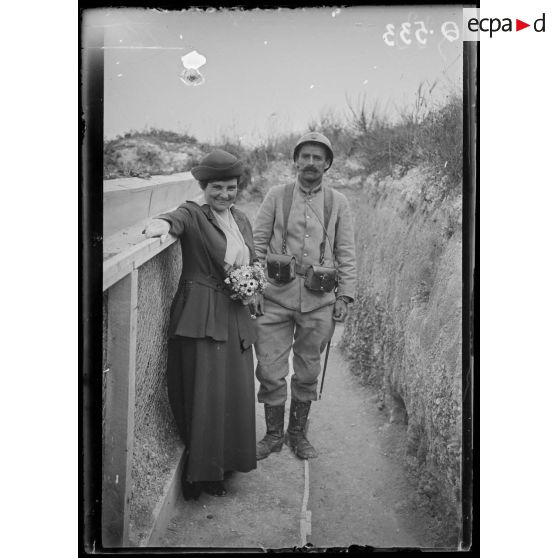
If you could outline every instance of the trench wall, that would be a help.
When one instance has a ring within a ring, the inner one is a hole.
[[[182,447],[169,407],[166,382],[167,332],[171,302],[177,287],[181,268],[181,254],[180,243],[176,242],[170,247],[142,265],[138,274],[138,308],[136,364],[136,390],[134,420],[134,452],[131,475],[132,481],[130,505],[130,540],[138,545],[144,543],[146,535],[154,520],[153,513],[156,504],[164,494],[164,488],[178,461]]]
[[[354,208],[358,269],[358,294],[346,324],[342,346],[351,363],[353,372],[365,382],[375,385],[379,391],[379,406],[386,409],[392,421],[407,424],[407,461],[421,491],[427,494],[445,518],[449,530],[459,530],[461,494],[462,366],[462,201],[461,188],[451,188],[447,181],[425,168],[415,168],[399,179],[368,177],[355,201]]]
[[[174,477],[183,448],[169,407],[166,381],[167,333],[171,303],[177,288],[181,269],[181,244],[169,238],[164,243],[145,239],[142,231],[149,218],[172,209],[186,199],[190,199],[199,193],[199,187],[188,172],[145,180],[126,178],[104,181],[103,296],[102,364],[103,384],[103,540],[116,547],[143,546],[147,544],[158,519],[160,510],[168,495],[168,486]]]
[[[164,496],[164,489],[178,463],[183,446],[180,440],[169,408],[166,383],[167,333],[170,305],[178,284],[181,266],[181,254],[180,243],[176,242],[140,266],[138,270],[137,331],[136,349],[133,456],[131,466],[131,482],[129,506],[130,529],[129,533],[130,543],[135,547],[146,543],[155,518],[154,514],[157,504]],[[107,316],[107,295],[103,300],[103,341],[110,334]],[[104,348],[103,353],[103,371],[110,367],[110,360]]]

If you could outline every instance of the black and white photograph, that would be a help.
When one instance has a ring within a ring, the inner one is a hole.
[[[463,5],[419,5],[271,8],[92,8],[81,11],[81,91],[86,131],[84,149],[91,153],[88,135],[96,130],[103,148],[83,164],[100,179],[86,184],[88,195],[97,200],[98,249],[103,261],[85,261],[103,279],[97,305],[99,354],[85,381],[84,465],[85,545],[87,551],[138,549],[265,552],[295,548],[306,552],[358,548],[466,551],[471,547],[473,350],[472,329],[477,123],[477,48],[463,37]]]

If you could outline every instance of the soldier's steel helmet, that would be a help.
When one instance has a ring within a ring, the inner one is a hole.
[[[309,132],[305,134],[300,138],[295,146],[293,154],[293,159],[296,163],[297,156],[298,158],[298,153],[302,145],[306,143],[316,143],[321,145],[325,147],[327,153],[330,160],[330,163],[326,170],[330,169],[333,159],[333,153],[331,143],[328,138],[324,135],[318,132]]]

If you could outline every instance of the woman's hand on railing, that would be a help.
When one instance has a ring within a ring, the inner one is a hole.
[[[152,219],[147,225],[143,232],[145,234],[146,238],[159,237],[161,238],[161,244],[165,241],[168,235],[170,228],[170,223],[162,219]]]

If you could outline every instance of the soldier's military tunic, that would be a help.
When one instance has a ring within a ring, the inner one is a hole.
[[[336,292],[324,293],[310,291],[304,285],[304,274],[309,264],[319,265],[324,219],[324,182],[308,193],[297,180],[293,193],[293,198],[287,228],[287,253],[296,257],[297,267],[297,278],[286,284],[280,284],[271,279],[265,292],[265,313],[257,319],[257,340],[255,346],[258,361],[256,375],[260,383],[258,401],[274,406],[283,404],[287,398],[288,357],[292,347],[294,375],[291,380],[291,393],[298,401],[317,400],[317,384],[320,371],[320,355],[333,333],[334,325],[332,318],[336,297],[343,296],[353,299],[356,285],[356,261],[352,218],[348,201],[344,195],[333,189],[331,215],[328,227],[329,242],[326,238],[324,266],[338,265],[339,283]],[[266,196],[257,214],[254,229],[254,245],[257,258],[264,261],[268,252],[281,253],[284,223],[283,212],[283,200],[287,185],[272,187]]]

